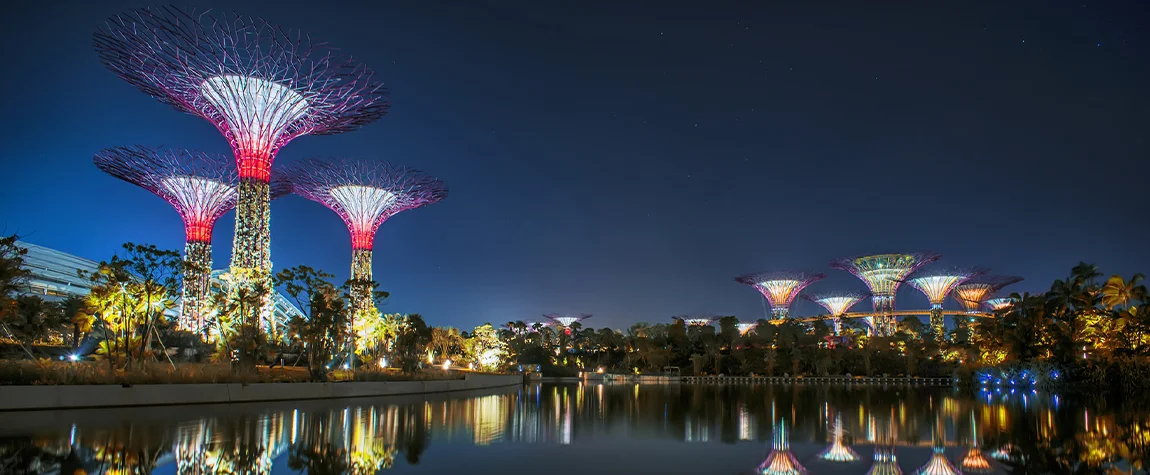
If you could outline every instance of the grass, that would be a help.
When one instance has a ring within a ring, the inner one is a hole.
[[[298,367],[276,368],[259,367],[253,372],[236,372],[227,364],[201,364],[181,363],[173,367],[166,363],[147,363],[129,371],[121,370],[110,372],[106,362],[62,362],[42,360],[38,362],[26,361],[0,361],[0,385],[123,385],[168,384],[251,383],[291,383],[312,381],[307,369]],[[368,370],[346,371],[332,371],[330,377],[331,381],[422,381],[464,379],[463,373],[438,370],[429,370],[411,375],[389,370]]]

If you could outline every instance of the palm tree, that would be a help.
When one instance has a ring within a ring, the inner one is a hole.
[[[73,348],[78,348],[82,335],[90,332],[95,319],[91,314],[87,301],[80,297],[74,296],[70,296],[59,304],[60,310],[64,319],[71,322],[72,326],[72,340],[71,344]]]
[[[1140,273],[1133,275],[1129,281],[1124,279],[1118,275],[1112,275],[1101,288],[1102,295],[1101,300],[1102,305],[1110,311],[1120,306],[1124,309],[1129,307],[1131,302],[1144,302],[1147,296],[1147,290],[1146,286],[1140,283],[1144,280],[1144,275]]]

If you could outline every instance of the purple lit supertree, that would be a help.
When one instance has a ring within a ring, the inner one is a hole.
[[[942,270],[934,270],[926,272],[920,272],[905,282],[923,293],[928,299],[931,305],[930,316],[930,325],[936,341],[940,343],[945,340],[945,322],[943,314],[943,302],[955,287],[972,278],[986,273],[985,269],[968,269],[957,268]]]
[[[380,225],[397,213],[435,203],[446,197],[447,189],[443,182],[417,170],[394,166],[388,163],[360,160],[337,160],[309,159],[295,164],[283,173],[295,193],[328,207],[343,219],[351,236],[352,246],[351,273],[351,307],[357,312],[374,308],[370,284],[372,280],[372,254],[375,235]]]
[[[779,271],[781,272],[752,273],[739,276],[735,278],[736,282],[753,287],[760,292],[770,305],[773,320],[782,320],[788,318],[791,304],[804,288],[814,282],[825,278],[825,274],[796,271]]]
[[[836,335],[841,334],[842,321],[842,317],[852,307],[860,301],[869,295],[861,292],[838,292],[836,293],[826,293],[806,296],[807,299],[821,306],[829,312],[833,328]]]
[[[984,304],[999,290],[1009,285],[1022,281],[1023,277],[996,275],[989,275],[975,278],[955,287],[954,292],[954,298],[969,314],[976,314],[980,312]]]
[[[102,63],[120,77],[148,95],[176,109],[208,120],[225,136],[233,150],[239,175],[237,210],[231,267],[234,282],[253,284],[259,282],[271,285],[270,239],[270,183],[273,159],[282,147],[297,136],[334,134],[350,131],[382,117],[387,112],[386,90],[371,70],[328,45],[312,41],[308,35],[250,17],[208,11],[182,10],[170,6],[134,10],[111,18],[94,35],[94,46]]]
[[[567,335],[571,334],[570,326],[575,323],[592,317],[592,314],[582,314],[575,316],[567,315],[563,315],[556,313],[544,314],[543,316],[552,322],[564,331]]]
[[[104,149],[96,153],[93,161],[98,168],[115,177],[143,188],[157,195],[173,206],[183,219],[186,237],[185,256],[186,264],[183,269],[180,327],[192,331],[203,331],[212,268],[211,247],[212,230],[218,218],[235,207],[237,198],[235,169],[229,158],[200,152],[180,149],[160,150],[139,146],[130,146]],[[286,194],[289,189],[286,183],[278,181],[271,186],[272,192],[276,197]]]
[[[909,254],[885,254],[853,257],[831,262],[831,267],[849,272],[865,282],[870,290],[875,315],[867,318],[872,330],[878,336],[891,336],[895,329],[895,321],[893,316],[895,297],[898,287],[906,277],[922,266],[938,260],[942,256],[932,253],[911,253]]]

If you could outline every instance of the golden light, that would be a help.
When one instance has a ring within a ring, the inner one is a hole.
[[[451,360],[447,359],[442,365],[442,369],[446,371],[447,370],[449,370],[452,363]]]

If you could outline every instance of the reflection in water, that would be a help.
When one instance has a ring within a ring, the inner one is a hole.
[[[14,413],[0,413],[0,473],[117,474],[175,473],[185,475],[297,473],[322,474],[335,473],[368,474],[385,472],[397,465],[415,466],[434,444],[437,456],[449,456],[462,445],[486,450],[472,468],[472,473],[501,473],[497,462],[482,462],[501,453],[482,447],[494,444],[570,445],[581,454],[586,443],[607,440],[607,447],[624,447],[629,440],[657,441],[668,454],[684,450],[682,442],[734,444],[749,451],[744,471],[759,463],[758,473],[849,473],[898,474],[916,467],[925,474],[967,473],[1060,473],[1064,471],[1140,473],[1150,441],[1150,420],[1145,413],[1103,408],[1087,409],[1064,400],[1033,394],[967,394],[953,389],[801,386],[637,385],[632,384],[546,385],[534,384],[508,393],[407,403],[373,404],[368,400],[339,408],[319,401],[281,410],[229,409],[228,415],[210,414],[210,409],[191,407],[164,411],[167,422],[154,422],[142,415],[124,422],[96,411],[74,411],[76,426],[40,427],[24,418],[26,427],[16,427]],[[692,456],[690,472],[705,472],[709,461],[705,455]],[[578,457],[570,463],[591,468],[595,457]],[[771,440],[766,460],[761,458],[768,433]]]

